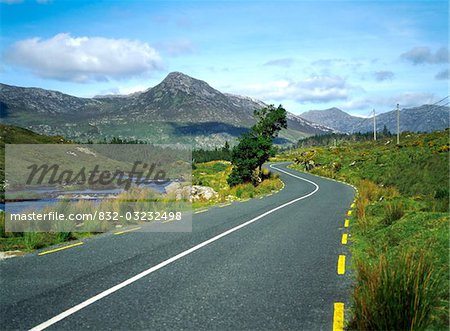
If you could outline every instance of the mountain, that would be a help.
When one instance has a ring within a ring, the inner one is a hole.
[[[362,119],[348,114],[338,108],[333,107],[329,109],[323,110],[311,110],[301,114],[300,116],[305,119],[334,129],[340,132],[352,132],[353,128],[358,126]]]
[[[80,98],[53,91],[35,88],[18,87],[0,84],[0,116],[3,122],[27,128],[36,132],[54,135],[62,135],[68,138],[83,141],[90,140],[97,141],[114,137],[143,140],[155,143],[191,143],[197,146],[210,147],[221,145],[227,140],[232,141],[254,124],[253,111],[265,106],[263,102],[246,97],[222,93],[203,81],[191,77],[179,72],[172,72],[161,83],[143,92],[124,95],[97,96],[93,98]],[[282,131],[277,141],[279,143],[295,142],[299,139],[311,135],[332,132],[330,128],[315,124],[290,113],[288,113],[288,129]]]
[[[438,130],[442,130],[449,127],[450,107],[431,105],[423,105],[418,107],[400,109],[400,131],[423,132],[430,132]],[[322,110],[314,110],[303,113],[299,116],[308,120],[334,129],[338,131],[347,133],[360,132],[369,132],[373,131],[373,118],[363,118],[352,116],[337,108]],[[381,131],[385,125],[389,131],[396,132],[397,118],[396,110],[387,112],[376,115],[377,131]]]

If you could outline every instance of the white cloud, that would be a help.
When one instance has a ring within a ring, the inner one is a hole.
[[[448,48],[442,47],[433,54],[429,47],[416,47],[405,53],[401,54],[401,58],[414,64],[414,65],[423,64],[440,64],[449,62],[449,52]]]
[[[100,91],[97,95],[127,95],[139,92],[143,92],[147,90],[149,88],[148,86],[140,85],[137,85],[133,86],[123,86],[115,87]]]
[[[394,77],[395,76],[393,72],[392,71],[388,71],[384,70],[385,71],[377,71],[373,73],[373,75],[376,81],[381,82],[387,80],[392,80]]]
[[[351,89],[346,83],[344,79],[339,76],[331,76],[324,75],[320,76],[312,76],[300,81],[293,81],[283,80],[270,82],[263,84],[254,84],[243,87],[240,92],[242,95],[242,89],[247,94],[263,100],[278,100],[289,99],[301,103],[321,103],[347,99]]]
[[[279,58],[281,59],[276,59],[268,61],[269,62],[264,63],[264,66],[272,66],[287,67],[291,67],[294,63],[294,59],[290,58]]]
[[[436,96],[432,93],[418,92],[406,92],[400,94],[388,96],[379,96],[360,98],[354,99],[347,102],[341,105],[342,109],[347,110],[371,110],[374,108],[380,111],[391,110],[395,108],[397,103],[399,104],[401,108],[412,107],[430,103],[434,100]]]
[[[435,79],[440,80],[449,80],[450,78],[450,73],[448,68],[439,72],[435,75]]]
[[[66,33],[60,33],[49,39],[32,38],[16,42],[7,52],[6,59],[8,63],[30,69],[34,74],[40,77],[65,81],[81,82],[96,81],[107,81],[113,79],[122,79],[145,74],[162,68],[162,60],[156,50],[146,43],[124,39],[111,39],[100,37],[74,37]]]

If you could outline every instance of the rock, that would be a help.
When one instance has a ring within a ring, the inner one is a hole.
[[[215,190],[210,187],[197,185],[189,186],[183,186],[181,183],[175,182],[168,185],[165,189],[167,194],[171,194],[175,195],[176,200],[188,199],[190,201],[197,201],[204,200],[208,201],[209,200],[218,198],[218,194]]]
[[[191,197],[193,201],[204,200],[209,200],[213,199],[218,198],[218,194],[215,190],[210,187],[205,186],[193,185],[191,191]]]
[[[0,252],[0,260],[3,260],[8,258],[12,258],[18,256],[22,256],[26,254],[27,253],[17,250],[13,250],[15,251],[10,251]]]

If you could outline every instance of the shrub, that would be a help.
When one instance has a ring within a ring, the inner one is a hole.
[[[72,232],[57,232],[55,238],[57,242],[64,242],[69,240],[72,239]]]
[[[225,171],[227,169],[228,165],[220,162],[217,162],[216,164],[215,162],[211,168],[214,172],[218,172]]]
[[[400,202],[393,201],[387,203],[384,208],[384,214],[383,223],[386,225],[390,225],[394,222],[402,218],[404,214],[404,207],[402,203]]]
[[[265,168],[263,168],[260,175],[261,179],[263,180],[267,179],[271,177],[271,171],[269,169]]]
[[[361,180],[358,186],[358,191],[360,195],[360,197],[368,200],[371,201],[379,200],[383,194],[381,188],[377,186],[374,182],[364,179],[362,180]]]
[[[368,204],[369,204],[369,199],[368,201],[367,197],[361,197],[357,199],[356,204],[356,215],[359,220],[362,220],[364,217],[365,219],[365,210]]]
[[[372,267],[364,261],[356,261],[357,276],[353,296],[353,317],[349,324],[349,329],[364,330],[421,330],[426,328],[431,322],[435,313],[440,309],[440,290],[441,283],[436,275],[437,271],[433,269],[432,260],[427,258],[423,253],[416,254],[408,253],[395,258],[387,259],[385,255],[380,256],[378,263]]]
[[[34,250],[34,249],[42,247],[42,234],[38,232],[25,232],[23,236],[23,241],[24,245],[27,250]]]
[[[0,238],[2,238],[6,237],[5,228],[5,214],[4,212],[0,212]]]
[[[435,192],[434,198],[437,199],[443,199],[448,200],[449,198],[449,190],[446,188],[438,188]]]

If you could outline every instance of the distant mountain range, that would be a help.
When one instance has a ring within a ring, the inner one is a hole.
[[[400,109],[400,131],[423,132],[429,132],[438,130],[442,130],[449,127],[449,115],[450,117],[449,107],[433,105],[423,105],[419,107]],[[365,132],[373,132],[373,118],[364,118],[353,116],[337,108],[332,108],[324,110],[313,110],[300,114],[301,117],[308,120],[344,133]],[[382,131],[384,126],[393,133],[396,132],[397,120],[396,110],[386,112],[376,115],[377,131]]]
[[[263,102],[246,97],[222,93],[204,82],[178,72],[172,72],[161,83],[143,92],[126,95],[97,96],[93,98],[80,98],[58,92],[35,88],[18,87],[0,84],[0,117],[4,123],[18,126],[49,135],[61,135],[71,139],[85,141],[89,139],[95,141],[117,137],[128,139],[137,139],[157,143],[191,143],[199,147],[211,147],[221,145],[227,140],[232,141],[254,124],[253,111],[265,106]],[[307,136],[332,132],[333,130],[325,126],[314,123],[288,112],[288,129],[282,131],[278,143],[296,142],[297,140]]]

